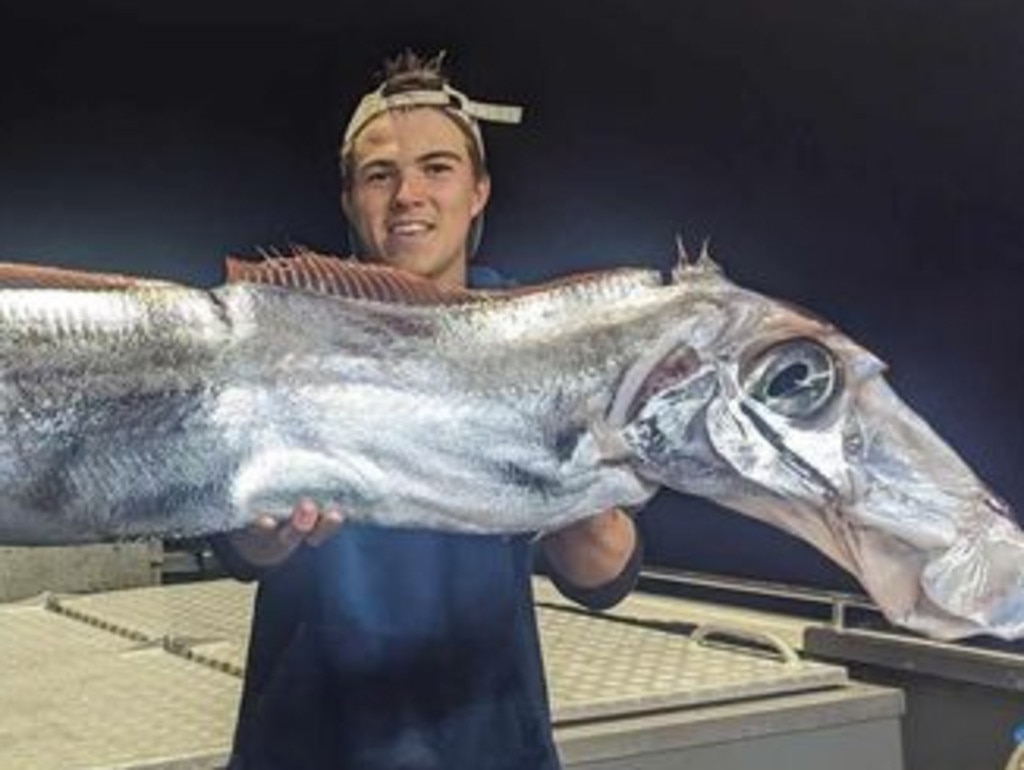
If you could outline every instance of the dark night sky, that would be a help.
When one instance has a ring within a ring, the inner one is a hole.
[[[526,104],[525,125],[489,129],[489,148],[495,188],[484,245],[486,259],[523,280],[616,264],[671,265],[676,231],[694,243],[710,235],[717,256],[739,283],[813,307],[890,362],[894,384],[1004,496],[1024,508],[1024,364],[1024,324],[1024,6],[1015,2],[915,0],[624,2],[570,0],[542,3],[252,2],[99,0],[0,2],[0,257],[158,275],[206,285],[219,281],[223,254],[294,242],[344,251],[333,158],[339,125],[385,57],[404,47],[446,49],[459,86],[477,98]],[[652,559],[736,574],[837,586],[846,582],[808,547],[753,522],[673,497],[662,499],[645,515]]]

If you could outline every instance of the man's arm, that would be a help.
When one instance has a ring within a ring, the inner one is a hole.
[[[541,548],[552,580],[561,592],[570,598],[592,609],[607,609],[622,600],[635,586],[642,563],[642,542],[634,522],[623,510],[615,508],[576,523],[549,535],[541,541]]]
[[[642,544],[633,520],[619,508],[585,519],[549,535],[540,542],[551,579],[564,595],[592,609],[605,609],[621,601],[635,586],[642,563]],[[241,581],[258,579],[288,558],[301,543],[317,546],[336,532],[343,522],[343,515],[337,510],[320,511],[312,500],[301,500],[289,519],[279,524],[268,517],[259,520],[247,529],[209,539],[216,554],[229,573]]]

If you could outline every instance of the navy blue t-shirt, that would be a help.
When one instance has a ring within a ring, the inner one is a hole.
[[[559,766],[552,736],[531,592],[532,549],[528,537],[479,536],[377,528],[350,522],[319,548],[302,546],[285,564],[262,577],[257,595],[246,677],[231,767],[240,770],[322,770],[553,770]],[[470,285],[499,286],[497,273],[474,267]]]

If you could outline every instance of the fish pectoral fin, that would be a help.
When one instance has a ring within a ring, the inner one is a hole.
[[[259,514],[282,518],[288,516],[295,505],[303,498],[310,498],[322,506],[336,506],[348,515],[357,514],[359,509],[378,497],[372,490],[382,488],[373,480],[381,475],[372,464],[362,459],[343,459],[313,450],[293,448],[283,448],[264,451],[254,455],[239,467],[232,482],[232,499],[234,507],[245,517]]]

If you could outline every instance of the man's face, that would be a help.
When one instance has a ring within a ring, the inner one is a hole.
[[[391,111],[374,118],[360,133],[352,146],[352,181],[342,197],[344,211],[369,253],[368,257],[444,283],[465,283],[467,237],[472,220],[483,210],[489,196],[489,179],[475,177],[464,134],[449,117],[433,107]]]

